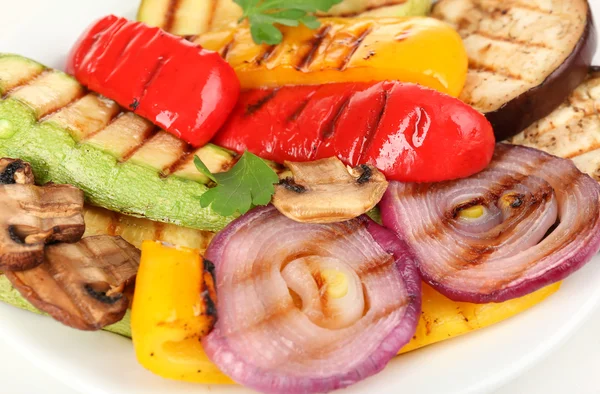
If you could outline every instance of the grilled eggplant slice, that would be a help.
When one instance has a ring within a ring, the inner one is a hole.
[[[210,144],[195,150],[166,132],[155,129],[151,123],[132,113],[124,111],[115,102],[87,91],[75,80],[61,72],[46,68],[21,56],[0,54],[0,130],[0,157],[20,158],[31,163],[38,183],[54,182],[71,184],[83,190],[88,202],[127,214],[209,231],[219,230],[230,220],[200,206],[196,198],[206,191],[207,178],[195,170],[193,159],[197,154],[212,172],[225,171],[235,163],[235,157],[231,152]]]
[[[223,29],[235,26],[242,15],[242,9],[232,0],[142,0],[137,16],[138,20],[152,26],[160,27],[169,32],[179,35],[197,35],[213,30]],[[379,17],[402,16],[413,16],[426,15],[431,7],[431,0],[345,0],[333,7],[329,12],[319,14],[323,16]]]
[[[597,114],[600,110],[600,68],[591,68],[587,79],[569,96],[567,100],[548,116],[540,120],[509,140],[509,142],[536,148],[557,156],[572,159],[578,168],[600,182],[600,118]]]
[[[498,140],[503,140],[516,134],[551,112],[565,100],[568,96],[585,78],[596,48],[596,34],[590,10],[586,0],[571,0],[555,1],[533,0],[527,2],[512,0],[440,0],[433,9],[433,16],[450,23],[456,27],[463,39],[469,58],[469,69],[466,85],[460,97],[464,101],[484,113],[493,126]]]

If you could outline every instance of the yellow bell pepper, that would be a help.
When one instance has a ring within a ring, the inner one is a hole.
[[[157,241],[145,241],[142,246],[142,257],[136,283],[131,320],[132,338],[137,358],[141,365],[158,375],[167,378],[207,384],[231,383],[230,379],[220,372],[204,353],[200,340],[205,335],[209,333],[215,321],[215,304],[216,296],[212,274],[204,265],[198,250],[187,248],[169,246]]]
[[[560,289],[561,282],[559,282],[522,297],[501,303],[475,304],[460,302],[454,302],[436,291],[428,285],[423,284],[422,314],[415,334],[411,342],[402,349],[400,353],[404,353],[485,327],[492,325],[515,315],[529,308],[542,301]]]
[[[405,18],[321,18],[322,26],[314,31],[303,26],[295,27],[281,27],[284,37],[281,44],[273,46],[255,44],[247,27],[214,31],[195,37],[193,41],[207,49],[218,51],[235,69],[243,88],[273,87],[287,85],[308,85],[329,83],[392,80],[417,83],[454,96],[459,95],[465,83],[468,64],[468,58],[460,36],[454,29],[445,23],[432,18],[421,17]]]

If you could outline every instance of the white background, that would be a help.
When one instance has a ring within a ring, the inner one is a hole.
[[[557,394],[570,393],[585,394],[600,393],[598,378],[600,371],[600,309],[592,319],[577,331],[575,335],[545,360],[516,380],[499,390],[494,394],[509,394],[532,393]],[[0,337],[0,394],[81,394],[59,383],[51,376],[37,369],[3,342]],[[2,40],[6,32],[27,21],[23,12],[35,12],[35,9],[27,7],[28,0],[0,0],[0,52],[4,50]],[[600,0],[591,0],[592,8],[600,18]],[[29,34],[52,34],[52,32],[29,31]],[[596,64],[600,64],[600,54],[596,55]],[[56,23],[69,23],[69,17],[62,21]],[[26,54],[28,48],[23,48],[22,53]],[[50,5],[54,0],[47,0]],[[23,31],[22,24],[19,30]]]

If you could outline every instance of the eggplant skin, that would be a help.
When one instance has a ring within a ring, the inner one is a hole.
[[[497,141],[502,141],[511,137],[522,131],[538,120],[548,115],[568,98],[571,92],[586,79],[597,45],[597,34],[592,15],[588,5],[588,10],[586,26],[583,33],[574,49],[561,65],[550,74],[543,83],[519,95],[505,104],[497,110],[484,114],[492,125]]]

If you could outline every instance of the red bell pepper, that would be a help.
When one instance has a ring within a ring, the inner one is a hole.
[[[240,152],[247,150],[264,158],[278,162],[289,161],[308,161],[335,156],[350,166],[368,163],[377,167],[391,180],[410,182],[434,182],[466,177],[483,170],[491,160],[495,144],[492,127],[482,114],[457,99],[417,85],[397,82],[375,82],[371,83],[342,83],[317,86],[295,86],[266,90],[251,90],[243,93],[233,114],[214,140],[216,144]]]
[[[217,53],[205,50],[181,38],[144,24],[113,16],[107,16],[94,23],[82,36],[72,49],[68,58],[67,71],[90,89],[112,99],[194,146],[199,146],[208,142],[223,124],[235,105],[240,91],[239,81],[234,71]]]

